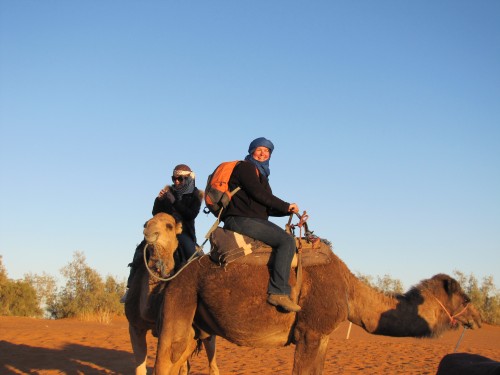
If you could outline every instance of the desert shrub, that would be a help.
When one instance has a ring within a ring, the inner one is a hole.
[[[370,275],[366,275],[357,272],[356,277],[368,285],[387,295],[400,294],[404,292],[403,286],[402,282],[398,279],[394,279],[389,275],[387,274],[382,277],[378,276],[374,277]]]
[[[5,266],[3,264],[3,258],[0,254],[0,287],[6,284],[7,280],[8,280],[7,273]]]
[[[47,307],[53,305],[57,297],[57,282],[55,278],[47,273],[43,272],[42,275],[39,275],[31,273],[25,274],[24,281],[28,282],[32,286],[36,292],[37,298],[40,304],[40,307],[45,310],[46,316],[50,317],[50,314],[47,313]]]
[[[20,280],[10,280],[8,277],[7,272],[3,264],[2,258],[0,255],[0,315],[5,316],[17,316],[38,317],[42,315],[42,310],[39,306],[39,302],[35,290],[28,282]]]
[[[60,271],[66,280],[66,284],[62,288],[53,302],[48,308],[51,314],[54,318],[64,318],[73,317],[87,320],[108,321],[110,316],[119,315],[123,315],[123,305],[120,304],[119,300],[125,288],[124,283],[119,284],[109,275],[104,282],[98,273],[87,265],[85,257],[82,252],[75,252],[73,259],[68,265]]]

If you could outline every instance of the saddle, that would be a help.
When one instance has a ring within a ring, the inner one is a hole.
[[[211,247],[209,254],[210,259],[219,265],[224,267],[231,263],[235,263],[257,265],[272,265],[274,255],[271,247],[263,242],[221,227],[217,227],[209,236]],[[333,253],[331,243],[326,240],[317,238],[317,241],[310,241],[303,237],[301,238],[295,238],[297,248],[300,252],[302,258],[301,261],[303,266],[308,266],[326,264],[331,262]],[[292,268],[297,268],[297,252],[292,261]]]

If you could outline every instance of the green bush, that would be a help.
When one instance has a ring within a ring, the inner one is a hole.
[[[47,316],[53,318],[71,318],[69,317],[107,322],[114,316],[124,314],[123,306],[119,301],[125,290],[125,282],[119,283],[109,275],[104,282],[98,273],[86,264],[85,256],[79,252],[75,252],[73,259],[61,272],[66,281],[64,286],[58,292],[55,278],[44,273],[42,275],[30,274],[25,275],[24,280],[13,280],[9,279],[0,255],[0,315],[39,317]]]
[[[3,265],[2,258],[0,255],[0,315],[5,316],[15,316],[38,317],[42,316],[42,310],[35,290],[31,284],[25,281],[19,280],[16,281],[8,279],[5,267]]]
[[[376,275],[376,281],[373,276],[369,275],[365,275],[357,272],[355,276],[366,284],[383,293],[387,295],[400,294],[404,292],[403,286],[402,282],[398,279],[392,279],[390,275],[387,274],[382,277]]]
[[[109,318],[101,318],[117,315],[124,315],[123,305],[119,301],[125,289],[124,283],[119,284],[109,275],[104,282],[99,274],[88,266],[84,255],[80,252],[75,252],[72,261],[60,271],[66,279],[66,284],[49,305],[48,309],[52,317],[57,318],[63,318],[74,317],[87,320],[91,317],[95,317],[96,320],[106,320]]]

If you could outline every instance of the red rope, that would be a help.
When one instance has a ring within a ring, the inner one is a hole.
[[[432,295],[443,309],[446,313],[450,320],[450,324],[453,328],[454,327],[458,324],[458,322],[455,318],[459,316],[465,312],[469,306],[469,304],[466,305],[459,313],[452,315],[448,311],[444,305],[443,305],[439,299],[438,299],[433,295]]]

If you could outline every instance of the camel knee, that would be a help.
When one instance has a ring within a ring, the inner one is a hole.
[[[176,363],[180,358],[182,355],[186,350],[186,343],[183,339],[182,341],[176,341],[172,342],[171,346],[171,350],[170,357],[172,363]]]
[[[171,345],[171,349],[170,358],[172,363],[177,363],[183,356],[187,356],[195,350],[196,346],[196,341],[194,340],[179,339],[179,340],[172,341]]]

